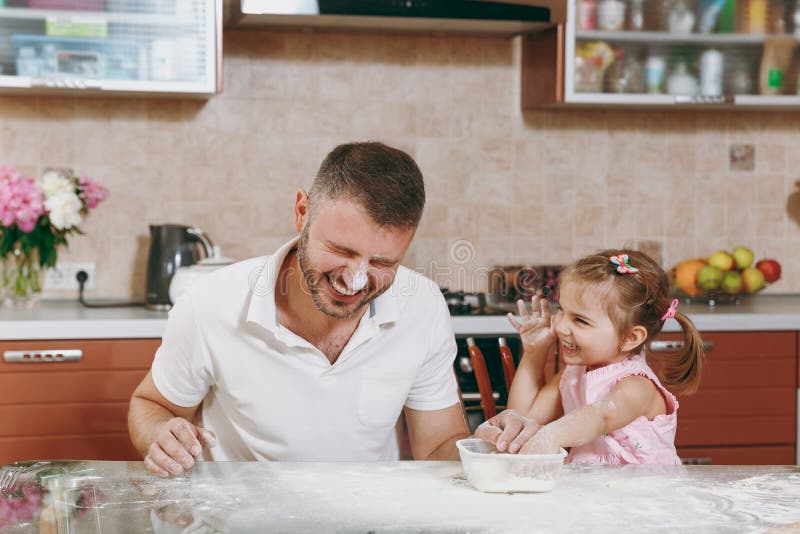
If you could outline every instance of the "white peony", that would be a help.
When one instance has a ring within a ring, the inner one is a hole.
[[[39,185],[43,192],[46,199],[64,194],[75,193],[75,186],[73,182],[61,174],[55,171],[48,171],[39,179]]]
[[[62,192],[50,197],[45,200],[45,207],[49,214],[50,221],[57,229],[62,230],[71,228],[78,225],[83,221],[80,212],[82,204],[78,196],[72,191],[69,192]]]

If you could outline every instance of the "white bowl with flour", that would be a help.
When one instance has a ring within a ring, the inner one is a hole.
[[[551,491],[558,480],[567,452],[562,448],[558,454],[538,454],[532,455],[499,453],[492,443],[479,439],[461,439],[457,443],[463,468],[471,485],[480,491],[487,492],[544,492]]]

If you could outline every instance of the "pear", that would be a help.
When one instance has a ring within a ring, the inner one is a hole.
[[[737,269],[742,270],[751,266],[753,262],[754,258],[754,254],[751,249],[741,246],[736,246],[732,251],[732,256],[734,260]]]
[[[744,284],[744,289],[749,293],[755,293],[763,288],[766,282],[765,276],[759,268],[751,267],[747,267],[742,272],[742,277]]]
[[[701,289],[708,290],[714,290],[719,288],[725,274],[723,270],[712,265],[704,265],[699,270],[697,274],[697,284]]]
[[[729,271],[724,273],[722,281],[720,285],[720,290],[728,294],[734,295],[740,293],[744,286],[741,274],[737,271]]]
[[[724,271],[730,271],[734,266],[734,259],[727,251],[723,250],[718,250],[708,257],[708,264],[718,268]]]

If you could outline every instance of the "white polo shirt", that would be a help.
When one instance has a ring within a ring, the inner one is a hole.
[[[434,282],[405,267],[400,267],[392,287],[373,301],[334,365],[318,348],[278,323],[274,292],[277,274],[287,254],[296,244],[296,239],[280,248],[274,255],[243,261],[214,272],[194,283],[171,309],[163,340],[151,367],[155,387],[171,402],[186,407],[202,404],[198,423],[216,433],[219,443],[204,453],[206,460],[344,460],[353,461],[394,460],[400,457],[394,428],[404,405],[416,410],[440,410],[460,402],[452,366],[457,350],[446,303]]]

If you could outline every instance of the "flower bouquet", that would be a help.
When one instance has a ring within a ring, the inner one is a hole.
[[[2,262],[2,288],[4,301],[18,307],[29,307],[37,302],[41,287],[40,273],[42,269],[56,266],[58,246],[68,246],[67,236],[72,233],[82,234],[79,225],[87,214],[106,198],[108,193],[105,187],[86,176],[78,176],[68,169],[47,170],[39,180],[24,177],[12,167],[1,166],[0,171],[0,258]]]

